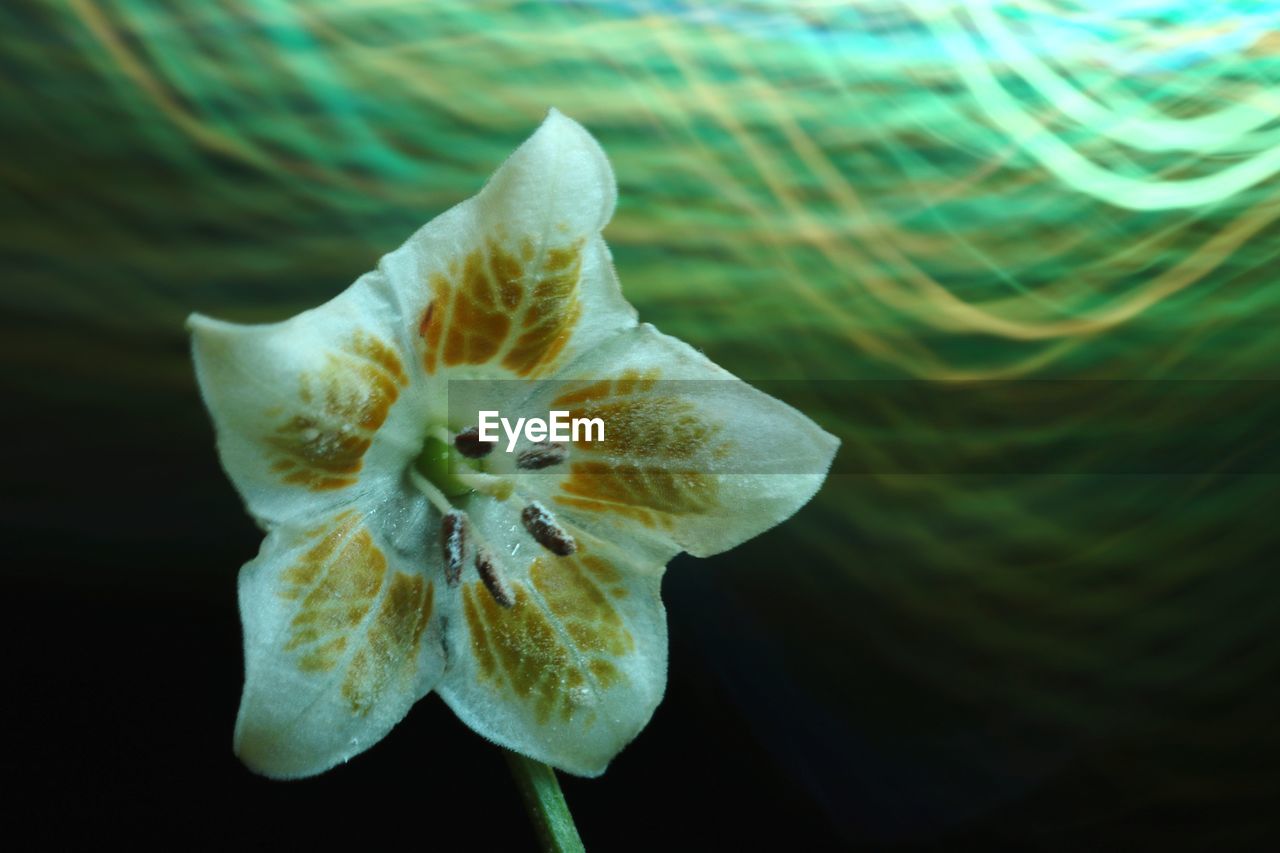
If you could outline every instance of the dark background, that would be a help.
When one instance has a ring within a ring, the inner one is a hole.
[[[1077,676],[1023,646],[1006,654],[959,640],[937,615],[925,618],[839,584],[812,589],[804,542],[784,526],[733,552],[707,560],[676,558],[664,583],[671,637],[669,689],[651,724],[598,781],[564,778],[564,788],[589,849],[717,848],[1028,849],[1134,848],[1158,838],[1174,849],[1260,845],[1274,828],[1276,745],[1272,732],[1280,697],[1269,639],[1251,636],[1252,619],[1275,623],[1273,540],[1270,531],[1209,574],[1154,593],[1150,607],[1160,612],[1163,597],[1190,602],[1174,636]],[[533,839],[500,753],[429,696],[381,744],[320,778],[283,784],[254,777],[237,762],[229,745],[242,676],[234,577],[237,565],[255,553],[260,537],[218,468],[209,425],[193,388],[124,402],[87,386],[35,396],[20,372],[6,378],[5,399],[16,403],[5,511],[9,668],[6,683],[8,815],[48,838],[156,837],[171,843],[416,843],[443,848],[528,849]],[[1027,637],[1067,636],[1078,647],[1117,640],[1136,611],[1070,621],[1019,602],[987,601],[986,618],[999,625],[1037,624]],[[867,477],[835,474],[822,499],[799,516],[829,526],[832,503],[868,486]],[[1187,477],[1114,477],[1112,488],[1130,499],[1186,483]],[[962,587],[933,579],[924,594],[944,608],[972,605]],[[891,550],[875,554],[849,530],[875,571],[922,571]],[[1256,517],[1235,521],[1213,544],[1269,526],[1273,507],[1260,502]],[[125,342],[98,341],[118,362],[147,357]],[[1197,500],[1213,500],[1245,478],[1236,477],[1197,490]],[[1049,697],[1050,711],[1028,707],[1027,695]],[[946,672],[922,677],[912,658]]]
[[[655,325],[798,406],[844,441],[835,471],[815,500],[784,526],[713,560],[675,559],[663,584],[671,635],[668,693],[651,723],[600,779],[563,782],[589,849],[1270,849],[1280,835],[1280,541],[1275,380],[1280,379],[1280,194],[1272,176],[1225,198],[1140,210],[1130,190],[1101,195],[1048,168],[996,123],[959,73],[949,47],[977,32],[970,18],[955,32],[893,4],[811,4],[786,13],[735,3],[180,4],[81,1],[0,6],[0,404],[4,457],[0,531],[4,648],[0,810],[10,835],[46,843],[160,841],[167,845],[404,844],[423,849],[530,849],[532,837],[500,755],[429,696],[380,745],[315,780],[279,784],[252,777],[230,752],[242,674],[234,575],[261,540],[215,460],[212,431],[195,389],[182,322],[191,310],[242,322],[278,320],[332,297],[428,219],[471,194],[553,105],[591,129],[619,176],[619,211],[606,230],[627,298]],[[1016,34],[1084,91],[1182,120],[1274,91],[1280,80],[1268,3],[1176,4],[1122,19],[1015,9]],[[1136,148],[1076,122],[1003,62],[994,43],[972,35],[974,47],[1031,120],[1112,174],[1152,183],[1211,175],[1249,158],[1247,151]]]

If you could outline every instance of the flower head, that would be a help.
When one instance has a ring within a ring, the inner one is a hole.
[[[595,776],[645,725],[665,690],[666,632],[658,585],[667,561],[682,550],[703,557],[732,547],[793,515],[819,488],[838,442],[795,410],[745,385],[686,345],[640,323],[621,294],[601,231],[614,211],[613,173],[600,147],[578,124],[554,111],[475,196],[434,219],[332,301],[280,323],[245,327],[193,315],[189,322],[199,385],[215,425],[222,464],[267,535],[259,553],[239,574],[247,678],[234,734],[236,750],[246,765],[270,777],[300,777],[320,772],[370,747],[434,689],[472,729],[504,746],[573,773]],[[558,409],[605,423],[604,442],[523,440],[509,450],[480,437],[472,397],[501,407],[503,416]]]

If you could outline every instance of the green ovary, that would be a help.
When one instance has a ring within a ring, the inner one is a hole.
[[[425,440],[423,448],[414,463],[417,470],[421,473],[448,497],[459,497],[473,490],[457,476],[471,467],[469,461],[456,452],[449,443],[435,436],[430,436]]]

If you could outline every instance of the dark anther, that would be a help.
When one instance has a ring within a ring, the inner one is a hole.
[[[472,426],[458,433],[454,441],[455,448],[463,455],[469,458],[476,459],[483,458],[493,451],[497,442],[480,440],[478,427]]]
[[[452,510],[444,515],[441,528],[441,537],[446,579],[449,586],[455,586],[459,583],[465,559],[466,539],[466,516],[458,510]]]
[[[564,461],[567,455],[567,449],[563,444],[550,442],[540,442],[520,453],[517,458],[517,468],[527,470],[538,470],[559,464]]]
[[[571,536],[560,527],[548,511],[535,501],[526,506],[522,511],[521,518],[524,527],[536,541],[546,549],[559,556],[566,556],[576,551],[576,544]]]
[[[479,548],[476,554],[475,565],[480,578],[491,595],[498,604],[506,609],[514,606],[514,598],[509,587],[498,571],[487,552]]]

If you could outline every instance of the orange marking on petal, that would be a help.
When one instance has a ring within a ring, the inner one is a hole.
[[[346,648],[346,637],[338,637],[306,653],[299,658],[298,663],[299,669],[307,673],[315,673],[331,671],[336,666]]]
[[[272,462],[272,470],[282,474],[282,482],[300,485],[314,491],[342,488],[355,482],[365,453],[371,445],[372,435],[381,426],[408,379],[398,355],[383,340],[358,330],[342,348],[326,354],[324,367],[317,372],[302,375],[298,395],[304,409],[287,418],[266,441],[282,455]]]
[[[509,609],[498,605],[479,582],[465,585],[461,594],[479,679],[529,705],[537,722],[544,725],[554,717],[567,721],[576,718],[588,723],[595,719],[593,695],[627,680],[615,660],[635,651],[635,642],[613,602],[626,595],[622,573],[600,557],[580,554],[565,559],[536,558],[530,566],[530,581],[547,609],[522,585],[513,583],[514,603]]]
[[[282,574],[282,579],[290,588],[281,594],[284,598],[298,598],[304,590],[316,582],[327,564],[344,544],[358,522],[358,517],[353,511],[349,510],[334,517],[332,525],[314,528],[306,532],[308,538],[324,537],[314,546],[296,563]]]
[[[486,364],[499,357],[504,367],[523,377],[542,372],[559,357],[582,313],[577,291],[581,270],[581,240],[569,246],[548,249],[538,264],[532,241],[525,238],[514,252],[493,238],[450,267],[448,280],[438,273],[430,278],[434,302],[419,324],[419,335],[423,342],[423,363],[429,373],[440,365]],[[446,319],[444,305],[450,308]]]
[[[433,274],[429,280],[433,296],[419,323],[419,334],[424,343],[423,366],[428,373],[434,373],[439,359],[439,349],[446,321],[446,309],[453,297],[453,290],[447,279],[439,274]]]
[[[278,594],[285,599],[301,603],[291,622],[289,636],[283,648],[287,651],[304,650],[297,665],[306,672],[324,671],[336,666],[349,636],[363,621],[381,588],[386,570],[386,560],[356,513],[348,512],[336,517],[321,539],[281,574],[282,588]]]
[[[576,441],[576,445],[588,458],[574,462],[555,502],[594,513],[610,513],[652,527],[670,527],[675,516],[705,513],[719,504],[719,481],[704,467],[730,450],[728,443],[716,441],[722,426],[704,420],[696,404],[686,397],[661,393],[658,372],[629,370],[614,379],[586,383],[561,394],[551,405],[568,409],[572,418],[600,418],[607,425],[604,441]]]
[[[599,400],[611,397],[623,398],[635,394],[648,394],[653,390],[659,378],[659,373],[655,370],[640,371],[633,369],[627,369],[617,378],[594,381],[565,392],[558,396],[554,402],[558,406],[569,406],[593,400]]]
[[[586,699],[582,692],[587,689],[587,677],[544,613],[520,584],[513,585],[515,601],[511,608],[503,608],[496,603],[479,582],[463,587],[464,609],[472,639],[471,644],[481,679],[499,689],[513,694],[512,698],[530,704],[537,723],[548,724],[553,714],[566,722],[580,711]]]
[[[565,407],[590,400],[600,399],[610,395],[614,384],[614,380],[600,380],[562,394],[555,399],[553,406],[560,407]]]
[[[464,614],[468,624],[472,650],[481,675],[491,681],[499,680],[500,676],[496,657],[493,652],[488,635],[488,629],[470,587],[464,587],[463,592]]]
[[[672,471],[663,468],[595,461],[575,462],[571,467],[570,475],[560,486],[566,493],[601,503],[645,509],[669,515],[695,514],[704,512],[718,504],[718,482],[713,476],[699,471],[687,470]]]
[[[549,560],[537,557],[530,568],[530,579],[553,613],[560,621],[580,652],[587,654],[623,655],[634,649],[634,641],[610,601],[609,586],[596,581],[582,565],[582,560],[574,558]]]
[[[513,311],[519,306],[524,290],[522,279],[523,268],[519,260],[507,252],[496,242],[490,242],[488,246],[491,272],[498,289],[501,304],[508,311]],[[530,253],[525,257],[526,262],[532,258],[532,242],[526,241]]]
[[[496,286],[491,278],[492,260],[487,260],[483,250],[477,249],[469,254],[463,261],[456,288],[447,288],[451,294],[452,313],[449,319],[442,359],[445,365],[486,363],[496,356],[504,343],[510,327],[509,310],[497,305],[501,288]]]
[[[568,342],[572,330],[576,325],[581,313],[581,306],[575,301],[570,304],[568,298],[557,295],[545,299],[537,308],[539,323],[523,334],[504,358],[502,364],[522,376],[535,375],[541,372],[541,368],[554,362]],[[544,311],[548,314],[547,318],[540,317]]]
[[[602,583],[610,585],[621,583],[622,575],[613,565],[601,558],[593,555],[583,554],[580,558],[580,563],[584,567]]]
[[[581,264],[579,246],[569,247],[549,250],[544,265],[544,270],[548,272],[558,272],[568,270]]]
[[[578,447],[619,457],[644,458],[687,459],[699,455],[719,430],[701,419],[694,404],[685,399],[671,396],[639,396],[570,409],[570,418],[601,418],[608,427],[604,441],[589,442],[582,440],[575,443]]]
[[[408,380],[401,361],[395,350],[381,340],[359,330],[353,338],[349,348],[351,352],[366,359],[379,368],[396,384],[403,386]]]
[[[397,572],[390,582],[385,596],[368,629],[366,644],[353,656],[341,689],[354,713],[367,714],[391,685],[411,678],[415,674],[419,642],[433,611],[434,587],[419,576]]]
[[[618,515],[640,523],[647,527],[653,528],[657,526],[670,527],[669,520],[657,517],[652,513],[640,508],[609,503],[577,497],[561,495],[555,495],[553,500],[558,503],[567,506],[592,512],[607,513]]]
[[[300,485],[314,492],[334,491],[345,488],[357,482],[357,477],[329,477],[319,476],[309,471],[299,471],[281,478],[282,482],[293,485]]]
[[[716,456],[720,449],[707,447],[719,430],[719,426],[706,423],[692,400],[670,394],[662,394],[655,390],[658,380],[658,373],[629,370],[616,379],[593,382],[559,395],[552,405],[569,409],[571,418],[601,418],[608,426],[604,442],[577,441],[577,446],[583,449],[620,457],[639,457],[675,459],[690,459],[708,448]]]
[[[608,660],[596,657],[589,662],[588,667],[593,678],[601,689],[607,689],[619,682],[624,680],[622,673]]]
[[[442,359],[445,364],[450,365],[462,363],[465,357],[466,347],[466,337],[461,325],[463,319],[459,316],[460,312],[455,308],[454,325],[450,326],[446,336]]]

